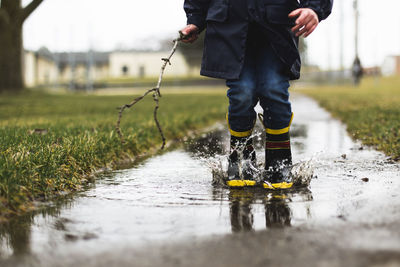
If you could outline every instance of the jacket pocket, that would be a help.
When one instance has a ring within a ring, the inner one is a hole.
[[[223,0],[212,0],[209,7],[207,14],[206,21],[209,21],[222,22],[226,21],[228,16],[228,6],[227,1]]]
[[[287,25],[294,26],[295,24],[295,19],[289,18],[288,15],[296,8],[287,7],[289,6],[277,5],[265,5],[265,19],[268,23],[275,24]]]

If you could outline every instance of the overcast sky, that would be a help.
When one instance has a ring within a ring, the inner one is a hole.
[[[28,19],[24,26],[24,44],[27,49],[35,50],[46,45],[50,50],[65,51],[81,51],[90,48],[97,50],[112,50],[116,48],[156,48],[159,39],[172,39],[185,24],[186,20],[183,8],[183,0],[46,0]],[[360,57],[365,66],[380,65],[386,55],[395,54],[400,54],[400,0],[359,0],[360,14]],[[340,60],[340,38],[343,37],[344,63],[348,67],[354,58],[354,17],[352,0],[335,0],[334,12],[328,20],[321,23],[316,32],[307,39],[309,47],[308,55],[311,62],[319,65],[324,68],[338,68]],[[344,20],[343,35],[340,26],[340,17],[342,13]],[[31,0],[22,0],[25,5]]]

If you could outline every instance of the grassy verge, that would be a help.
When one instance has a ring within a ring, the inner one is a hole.
[[[302,91],[316,99],[319,103],[336,117],[342,120],[348,127],[348,131],[352,134],[354,138],[361,140],[364,144],[373,146],[397,160],[400,160],[400,77],[392,77],[375,80],[371,78],[364,80],[360,87],[346,86],[335,87],[329,86],[313,88]]]
[[[78,190],[88,182],[87,175],[100,167],[108,166],[112,163],[124,158],[136,156],[156,146],[160,146],[161,141],[153,120],[153,103],[150,96],[125,113],[121,124],[127,143],[122,145],[114,129],[118,112],[115,108],[131,101],[132,96],[111,96],[79,95],[55,95],[43,93],[26,92],[20,95],[0,95],[0,219],[32,209],[35,200],[50,199],[62,193]],[[223,118],[227,107],[225,92],[220,90],[210,94],[191,92],[187,90],[183,93],[165,94],[160,101],[159,119],[168,140],[183,137],[189,130],[198,129]]]

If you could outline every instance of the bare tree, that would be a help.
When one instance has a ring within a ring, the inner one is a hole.
[[[21,0],[1,0],[0,3],[0,91],[18,91],[22,89],[24,85],[23,82],[23,72],[22,67],[23,57],[23,44],[22,27],[24,22],[43,1],[44,0],[32,0],[24,9],[21,4]]]

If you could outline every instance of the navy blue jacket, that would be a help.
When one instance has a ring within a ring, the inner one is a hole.
[[[298,8],[312,8],[317,14],[320,21],[328,17],[332,10],[333,0],[217,0],[185,0],[184,7],[187,17],[187,23],[197,25],[201,31],[207,27],[204,48],[201,75],[218,78],[227,79],[239,79],[243,64],[246,46],[247,35],[250,23],[254,23],[260,26],[260,42],[264,39],[268,41],[287,68],[286,70],[291,79],[298,79],[300,75],[300,71],[301,63],[298,48],[298,39],[291,31],[295,20],[288,18],[288,14],[292,11]]]

